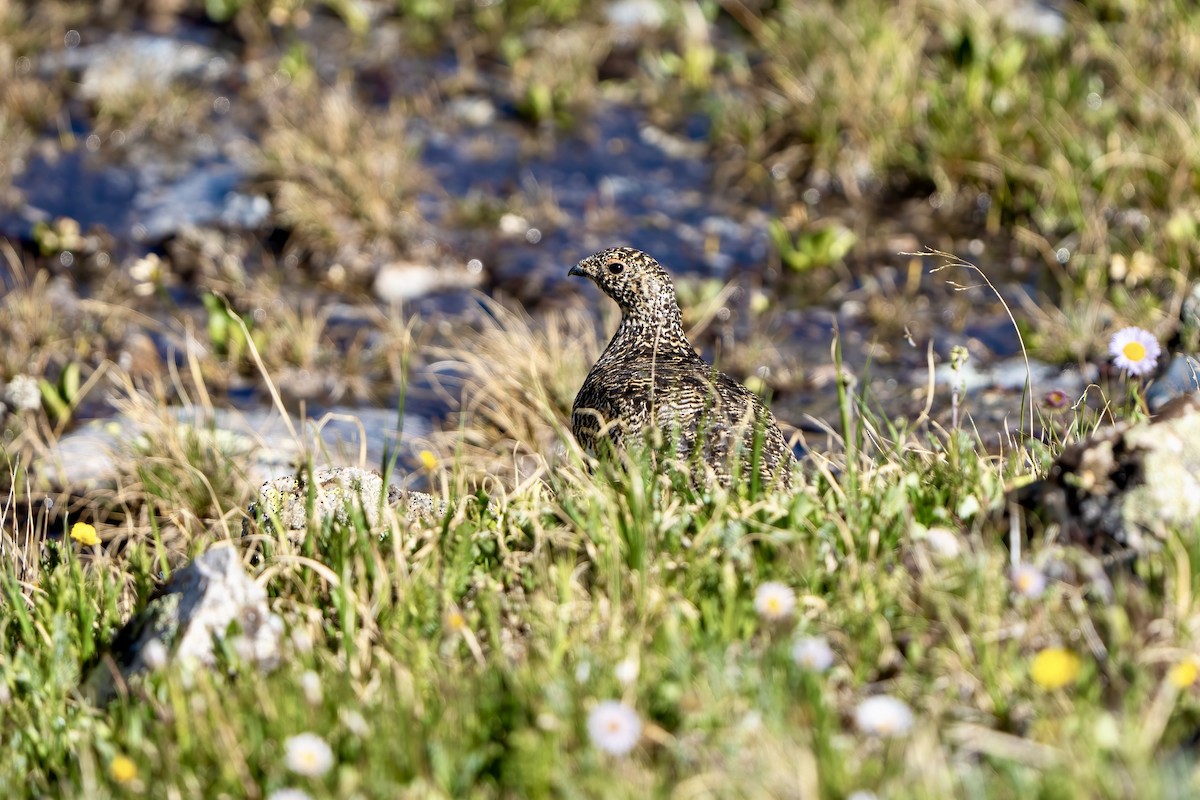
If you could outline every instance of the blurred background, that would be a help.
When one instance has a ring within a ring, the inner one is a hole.
[[[770,398],[786,431],[820,432],[835,416],[833,341],[870,404],[895,417],[945,413],[958,392],[986,442],[1002,443],[1018,422],[1029,351],[1036,400],[1077,396],[1106,373],[1106,338],[1125,323],[1171,338],[1196,254],[1200,15],[1190,4],[1113,0],[1086,2],[776,2],[313,0],[172,0],[0,2],[0,239],[3,432],[10,462],[53,456],[55,480],[72,484],[104,472],[87,460],[98,442],[129,441],[139,429],[131,401],[195,410],[273,449],[278,407],[325,424],[378,463],[397,448],[410,465],[442,429],[467,440],[464,391],[486,403],[546,394],[551,412],[563,414],[617,316],[611,302],[565,273],[583,255],[620,243],[647,250],[673,271],[693,341],[722,368]],[[476,436],[502,451],[522,438],[523,428],[492,419]],[[249,474],[270,477],[295,458],[281,445]],[[509,385],[501,374],[535,358],[533,372]]]

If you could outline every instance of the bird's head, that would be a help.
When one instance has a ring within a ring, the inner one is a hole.
[[[617,247],[603,250],[582,260],[567,274],[589,278],[606,294],[618,304],[625,315],[678,318],[679,310],[671,278],[665,269],[650,255],[631,247]]]

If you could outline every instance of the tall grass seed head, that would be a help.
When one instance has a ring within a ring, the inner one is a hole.
[[[761,617],[769,621],[780,621],[790,617],[796,607],[796,599],[794,591],[783,583],[771,581],[761,584],[756,591],[754,601],[755,610]]]
[[[1135,327],[1127,327],[1116,332],[1110,340],[1109,349],[1115,366],[1133,376],[1140,376],[1153,372],[1161,352],[1161,346],[1153,334],[1141,328]]]
[[[589,737],[594,746],[612,755],[619,756],[627,755],[636,745],[641,736],[642,723],[636,711],[625,703],[614,700],[607,700],[600,703],[588,714],[587,729]]]
[[[307,702],[313,706],[320,705],[323,699],[322,681],[315,671],[309,670],[303,673],[300,677],[300,684]]]

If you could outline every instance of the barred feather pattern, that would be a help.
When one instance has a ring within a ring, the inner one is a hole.
[[[601,452],[603,439],[619,448],[630,442],[643,442],[651,431],[658,431],[666,441],[673,441],[676,458],[702,466],[722,484],[729,486],[737,475],[747,478],[755,460],[763,483],[790,487],[794,458],[773,415],[752,392],[702,359],[687,340],[671,277],[652,256],[630,247],[606,249],[580,261],[568,274],[588,278],[619,305],[623,316],[619,327],[586,378],[575,399],[572,414],[572,430],[579,443],[591,453]]]

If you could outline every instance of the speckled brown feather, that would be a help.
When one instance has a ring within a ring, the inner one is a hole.
[[[592,279],[601,290],[619,304],[623,316],[619,328],[585,380],[573,403],[572,432],[583,447],[594,453],[605,435],[616,445],[642,439],[651,427],[675,438],[677,456],[683,459],[701,458],[723,485],[732,483],[734,457],[741,459],[743,475],[748,475],[757,437],[759,470],[764,483],[790,486],[794,458],[772,414],[750,390],[701,359],[687,340],[670,275],[654,258],[631,247],[606,249],[579,262],[569,273]]]

